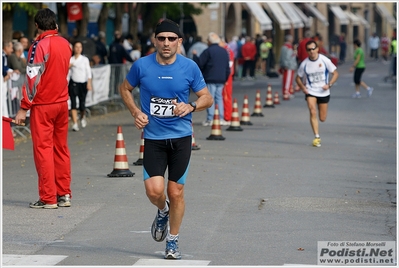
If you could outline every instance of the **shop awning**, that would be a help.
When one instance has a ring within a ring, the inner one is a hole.
[[[394,28],[396,27],[396,20],[393,16],[392,14],[384,4],[380,3],[376,3],[376,9],[378,13],[379,13],[381,17],[386,19],[390,25]]]
[[[267,2],[263,3],[266,4],[270,9],[274,17],[277,21],[281,30],[284,30],[291,29],[291,22],[286,16],[278,3],[274,3]]]
[[[325,25],[326,27],[329,26],[329,23],[325,16],[319,11],[316,7],[309,3],[305,3],[305,7]]]
[[[351,12],[346,10],[344,12],[350,20],[351,21],[353,25],[360,25],[361,23],[361,22],[360,18]]]
[[[342,9],[338,6],[330,6],[330,10],[332,11],[335,16],[339,21],[341,25],[348,25],[350,21],[349,20],[349,19]]]
[[[302,11],[299,7],[294,4],[290,3],[291,4],[293,8],[302,20],[304,23],[306,27],[310,27],[312,26],[313,18],[311,17],[307,17]]]
[[[361,16],[357,14],[354,14],[360,19],[361,23],[365,26],[364,27],[368,29],[369,27],[370,29],[370,25],[369,23],[366,19]]]
[[[253,2],[246,2],[246,4],[250,10],[253,15],[254,15],[256,19],[259,23],[262,31],[265,30],[271,30],[273,29],[272,22],[271,20],[263,9],[263,8],[259,3]]]
[[[300,17],[294,9],[291,3],[283,2],[281,2],[279,3],[282,9],[287,16],[291,22],[294,29],[303,28],[304,26],[302,19]]]

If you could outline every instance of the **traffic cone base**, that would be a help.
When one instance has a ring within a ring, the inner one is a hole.
[[[111,177],[131,177],[135,175],[133,174],[136,174],[131,172],[128,167],[128,162],[125,147],[122,131],[122,127],[118,125],[117,132],[117,136],[115,153],[114,162],[114,167],[113,171],[109,174],[106,176]]]
[[[192,124],[192,150],[198,150],[202,149],[200,147],[196,145],[193,126]]]
[[[274,103],[275,105],[280,104],[279,96],[278,92],[275,92]]]
[[[243,131],[243,130],[240,125],[239,115],[238,114],[238,106],[236,98],[234,98],[233,103],[233,108],[231,122],[230,126],[225,130],[228,131]]]
[[[218,104],[215,104],[215,108],[213,120],[212,125],[211,134],[208,138],[207,136],[207,140],[225,140],[225,136],[224,138],[221,133],[220,119],[219,115]]]
[[[139,157],[137,161],[132,163],[134,164],[132,165],[139,166],[143,165],[143,161],[144,147],[144,136],[143,131],[142,129],[141,136],[140,146],[139,153]]]

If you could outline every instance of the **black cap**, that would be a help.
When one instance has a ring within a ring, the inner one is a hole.
[[[168,19],[164,19],[164,20],[157,24],[155,30],[155,36],[162,32],[172,32],[177,34],[179,38],[182,38],[183,36],[180,30],[179,25],[173,21]]]

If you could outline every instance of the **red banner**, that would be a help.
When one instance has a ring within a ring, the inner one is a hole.
[[[73,21],[81,20],[83,17],[82,4],[80,3],[66,3],[68,18],[68,20]]]
[[[14,139],[11,127],[12,118],[5,117],[3,116],[2,130],[2,134],[3,138],[2,139],[3,145],[3,149],[14,150]]]

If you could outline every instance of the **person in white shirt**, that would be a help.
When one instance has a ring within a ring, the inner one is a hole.
[[[372,59],[374,56],[375,60],[378,60],[378,51],[380,44],[380,40],[376,33],[372,33],[374,34],[369,38],[370,56]]]
[[[305,94],[310,114],[310,123],[315,136],[313,142],[313,146],[320,147],[321,143],[318,124],[317,109],[320,122],[325,122],[327,116],[328,104],[330,97],[330,89],[339,77],[336,66],[332,63],[330,59],[319,53],[319,49],[315,40],[311,40],[306,43],[306,50],[309,57],[302,61],[297,71],[296,82],[298,86],[302,89]],[[303,79],[306,79],[306,86],[303,82]],[[330,72],[332,75],[331,80],[329,76]]]
[[[73,124],[72,131],[79,131],[78,122],[77,109],[76,96],[79,100],[79,107],[81,123],[82,128],[85,128],[87,126],[87,122],[85,114],[85,104],[86,96],[88,91],[92,90],[92,74],[89,60],[86,56],[82,55],[83,47],[82,43],[78,41],[73,44],[73,55],[70,60],[70,67],[68,77],[69,83],[68,87],[71,104],[71,113]]]

